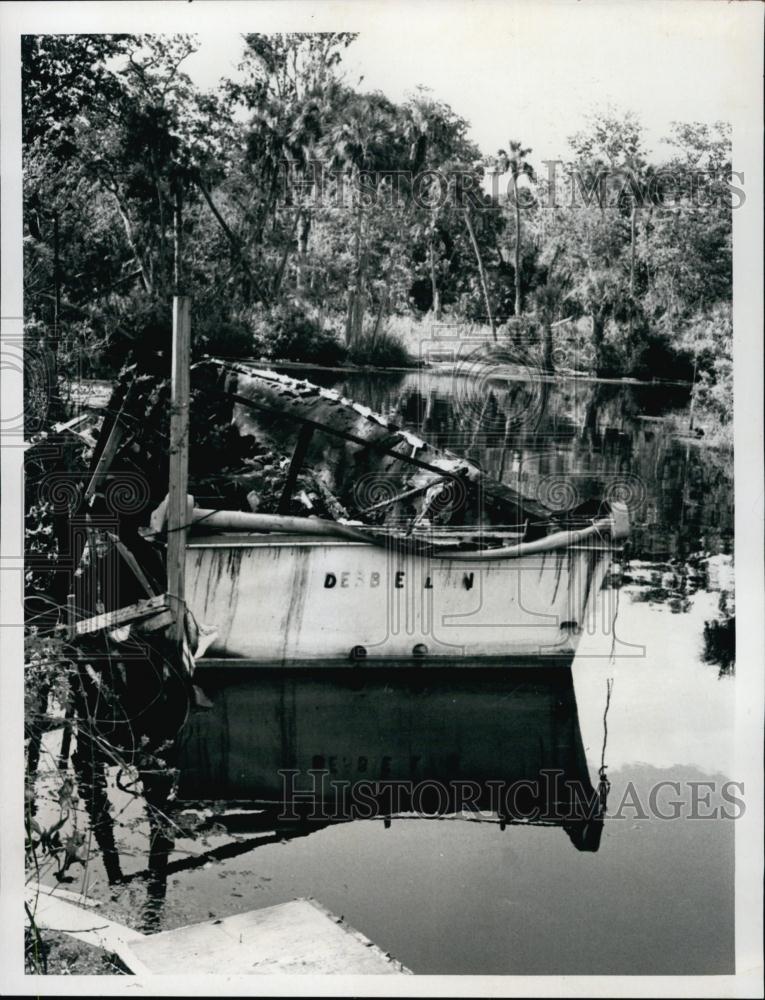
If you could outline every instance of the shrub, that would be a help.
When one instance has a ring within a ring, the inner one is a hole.
[[[259,309],[252,318],[252,349],[255,354],[273,360],[283,360],[330,365],[340,364],[345,358],[345,349],[333,332],[325,329],[299,306],[292,302]]]
[[[696,386],[697,400],[702,414],[706,411],[712,420],[716,421],[723,425],[731,424],[733,419],[733,364],[731,358],[721,357],[714,362],[711,371],[701,371]]]
[[[697,360],[696,401],[702,411],[706,411],[710,420],[726,425],[733,420],[733,333],[731,307],[729,303],[715,305],[707,314],[699,314],[692,318],[683,333],[681,342],[685,348]]]
[[[652,329],[642,331],[627,356],[627,368],[630,375],[637,378],[649,380],[657,376],[663,379],[686,381],[690,381],[693,374],[693,361],[688,352],[674,342],[662,331]]]
[[[136,292],[113,304],[109,312],[104,314],[104,323],[108,333],[108,339],[104,354],[104,364],[113,371],[118,372],[124,364],[138,361],[149,370],[169,371],[172,336],[172,301],[169,297],[160,299]]]
[[[401,339],[392,333],[384,331],[375,338],[364,336],[348,349],[348,359],[352,364],[382,367],[413,367],[415,363]]]
[[[193,346],[195,354],[205,353],[223,357],[248,357],[252,355],[253,349],[253,339],[251,331],[246,324],[234,321],[209,321],[203,329],[193,335]]]

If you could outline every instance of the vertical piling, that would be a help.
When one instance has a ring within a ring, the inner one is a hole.
[[[167,520],[167,590],[170,606],[174,614],[171,637],[180,644],[184,633],[185,589],[185,560],[187,528],[189,385],[190,339],[190,298],[184,295],[176,295],[173,300],[173,325],[169,470],[169,486]]]

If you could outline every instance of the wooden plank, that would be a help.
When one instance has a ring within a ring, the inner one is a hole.
[[[75,635],[76,613],[75,594],[71,593],[67,595],[66,610],[66,635],[69,642]]]
[[[115,545],[118,551],[131,570],[138,581],[150,597],[156,596],[156,590],[154,589],[133,555],[124,543],[117,536],[110,532],[107,532],[109,537]]]
[[[168,609],[169,605],[168,597],[164,595],[159,595],[125,607],[104,613],[76,622],[74,626],[74,636],[81,636],[94,633],[102,629],[112,629],[119,626],[154,616]]]
[[[172,625],[175,619],[173,613],[169,609],[147,619],[141,621],[136,624],[137,631],[142,634],[149,634]]]
[[[173,322],[169,472],[169,485],[167,519],[167,592],[175,618],[170,636],[180,645],[183,641],[185,624],[185,556],[188,513],[187,501],[188,487],[188,450],[190,331],[190,300],[188,296],[176,295],[173,300]]]
[[[387,955],[367,938],[309,899],[299,899],[278,905],[154,934],[130,941],[128,960],[145,965],[153,974],[217,973],[224,969],[227,974],[393,975],[412,974],[401,963]]]
[[[277,514],[286,514],[289,508],[289,502],[291,498],[310,443],[314,433],[314,428],[309,425],[305,424],[301,426],[277,510]]]
[[[100,481],[107,473],[110,467],[124,436],[125,428],[119,414],[112,427],[105,445],[84,494],[85,499],[89,500],[94,494]]]
[[[419,486],[403,491],[394,496],[387,498],[360,511],[360,515],[365,515],[385,508],[403,500],[425,492],[434,486],[446,481],[447,477],[442,477]]]

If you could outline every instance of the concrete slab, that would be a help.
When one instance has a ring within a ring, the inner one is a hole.
[[[138,939],[143,939],[145,935],[126,926],[110,920],[97,911],[97,903],[64,890],[40,885],[27,888],[26,897],[29,908],[38,927],[62,932],[75,939],[100,948],[119,957],[122,962],[136,974],[145,973],[149,971],[139,963],[129,951],[128,944]]]
[[[27,900],[38,927],[59,931],[116,955],[136,975],[179,974],[347,974],[391,975],[412,974],[409,970],[363,935],[312,899],[302,899],[154,934],[146,935],[102,916],[98,911],[96,902],[61,889],[42,886],[28,887]]]
[[[243,974],[370,974],[412,974],[407,969],[361,934],[312,900],[299,899],[282,904],[159,933],[129,942],[129,950],[139,963],[154,974],[210,973]]]

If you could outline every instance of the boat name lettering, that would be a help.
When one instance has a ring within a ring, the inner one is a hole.
[[[353,584],[351,584],[351,571],[341,571],[338,582],[338,577],[335,573],[329,572],[325,574],[324,585],[324,589],[334,589],[339,584],[340,588],[345,588],[362,586],[366,584],[371,588],[375,588],[379,586],[381,581],[381,574],[377,571],[373,571],[369,574],[367,579],[362,571],[357,571],[353,576]]]
[[[373,589],[379,587],[381,583],[381,574],[378,570],[367,573],[359,570],[355,572],[349,571],[342,571],[338,574],[333,572],[326,572],[323,585],[324,589],[333,589],[337,587],[343,589],[354,588],[365,586]],[[391,577],[394,589],[404,589],[407,582],[405,570],[396,570]],[[461,583],[465,590],[469,590],[473,588],[475,577],[474,571],[462,574]],[[423,589],[432,590],[433,586],[432,577],[429,575],[424,578]],[[458,578],[455,577],[451,582],[452,587],[458,585]]]

